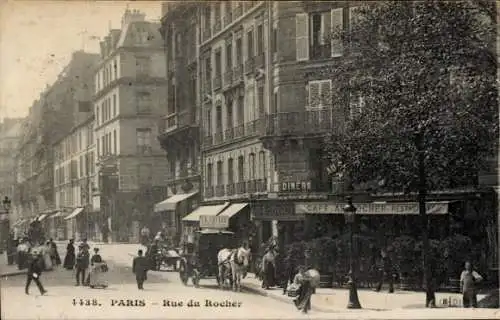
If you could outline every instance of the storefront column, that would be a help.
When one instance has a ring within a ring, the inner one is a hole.
[[[272,230],[272,236],[274,237],[278,237],[278,221],[276,220],[272,220],[271,226]]]

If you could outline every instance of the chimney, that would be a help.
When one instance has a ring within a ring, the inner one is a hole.
[[[106,50],[105,43],[104,41],[100,41],[101,57],[102,58],[104,58],[106,55]]]
[[[110,54],[112,50],[111,39],[111,38],[109,35],[105,37],[106,47],[106,56]]]
[[[135,9],[131,11],[128,9],[127,9],[124,14],[122,18],[122,30],[128,24],[132,22],[138,22],[145,21],[145,19],[146,15],[138,10]]]

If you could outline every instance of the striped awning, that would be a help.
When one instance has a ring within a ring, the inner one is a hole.
[[[60,211],[58,211],[58,212],[50,216],[49,219],[51,219],[55,218],[62,217],[64,216],[62,212]]]
[[[81,207],[77,207],[79,208],[74,209],[72,213],[63,219],[66,220],[67,220],[75,218],[85,209]]]

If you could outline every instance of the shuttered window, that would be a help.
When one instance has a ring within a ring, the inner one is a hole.
[[[309,59],[309,19],[308,15],[304,13],[296,14],[296,61],[304,61]]]
[[[336,36],[332,37],[331,52],[331,57],[338,57],[343,55],[343,45],[342,40],[338,33],[338,31],[343,29],[343,8],[338,8],[331,11],[331,26],[332,30]]]
[[[308,84],[308,108],[321,108],[330,107],[332,104],[332,84],[331,80],[320,80],[316,81],[310,81]]]

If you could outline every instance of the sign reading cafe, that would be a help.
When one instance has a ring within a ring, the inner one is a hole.
[[[414,215],[419,214],[419,207],[417,202],[406,202],[404,203],[357,203],[353,205],[357,208],[357,214],[370,215]],[[296,203],[296,212],[304,214],[343,214],[345,203],[321,202],[304,202],[302,203]],[[448,202],[426,202],[426,210],[427,214],[448,214]]]

